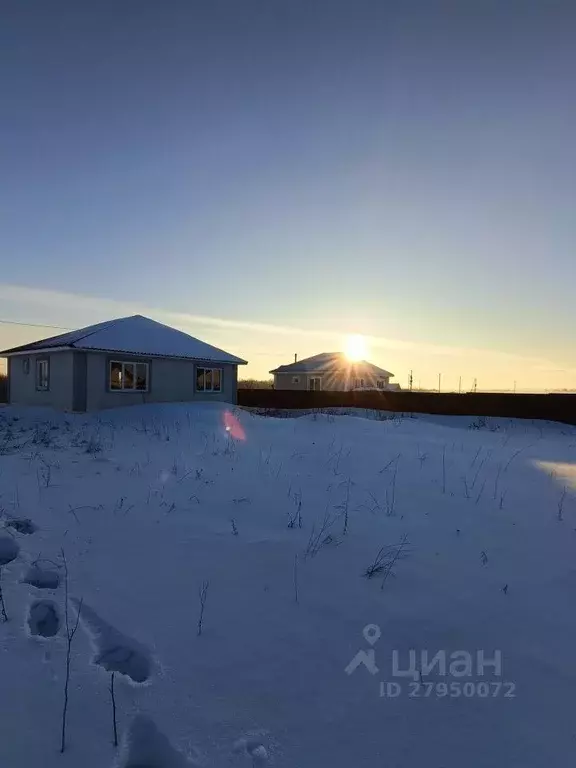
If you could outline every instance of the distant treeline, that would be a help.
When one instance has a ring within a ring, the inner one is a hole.
[[[273,380],[271,379],[264,380],[248,379],[238,380],[238,389],[273,389]]]

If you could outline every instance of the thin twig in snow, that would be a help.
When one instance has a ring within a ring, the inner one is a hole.
[[[500,477],[502,470],[502,465],[501,463],[498,467],[495,479],[493,497],[494,500],[496,500],[498,492],[498,488],[500,479]]]
[[[64,753],[66,745],[66,733],[67,715],[69,696],[69,686],[71,666],[71,646],[79,625],[83,601],[81,598],[78,608],[76,620],[73,628],[70,627],[69,614],[68,583],[68,567],[64,549],[61,549],[61,556],[63,561],[64,571],[65,599],[65,623],[67,644],[66,657],[66,669],[64,689],[64,697],[62,714],[61,737],[61,743],[60,752]]]
[[[200,608],[200,612],[198,622],[197,631],[197,635],[201,637],[203,626],[203,618],[209,584],[209,580],[204,580],[199,590]]]
[[[567,492],[567,488],[565,485],[562,491],[560,499],[558,503],[558,513],[557,517],[559,521],[563,521],[563,511],[564,503]]]
[[[112,672],[111,675],[110,688],[109,688],[111,696],[112,707],[113,727],[113,736],[114,734],[113,743],[116,748],[118,745],[117,719],[116,716],[116,705],[114,685],[115,679],[115,672]]]
[[[535,443],[530,443],[530,444],[523,447],[514,452],[504,467],[504,471],[505,473],[508,469],[511,463],[516,459],[519,454],[526,450],[527,450],[535,445]]]
[[[8,621],[8,618],[5,607],[1,582],[2,572],[2,567],[0,567],[0,606],[2,614],[3,619],[4,623]]]
[[[391,489],[390,498],[388,495],[388,489],[386,489],[386,510],[387,516],[393,516],[395,513],[396,491],[396,484],[399,460],[401,454],[398,454],[395,465],[391,485]]]
[[[484,490],[486,483],[486,478],[485,478],[476,497],[475,504],[478,504],[480,500]]]
[[[394,565],[398,559],[401,555],[404,548],[407,544],[407,534],[404,535],[391,560],[388,564],[386,564],[384,569],[384,573],[381,585],[381,590],[383,590],[386,582],[391,572]]]
[[[473,467],[481,451],[482,451],[482,447],[479,447],[471,462],[470,467],[471,468]]]
[[[327,505],[321,525],[317,532],[315,523],[313,524],[308,542],[304,554],[304,559],[315,557],[323,546],[327,545],[332,540],[333,540],[328,531],[334,522],[334,518],[331,517]]]
[[[373,561],[363,574],[366,578],[370,579],[380,574],[383,574],[383,581],[381,586],[382,590],[387,579],[391,574],[394,575],[392,569],[397,560],[405,554],[405,547],[409,546],[406,533],[398,544],[394,545],[386,545],[381,547]]]
[[[298,605],[299,601],[299,596],[298,573],[298,555],[296,554],[294,558],[294,569],[293,573],[294,589],[294,593],[295,601]]]
[[[398,455],[393,458],[380,470],[379,471],[380,474],[384,473],[388,468],[394,464],[394,462],[398,462],[399,459],[401,455],[400,452]]]

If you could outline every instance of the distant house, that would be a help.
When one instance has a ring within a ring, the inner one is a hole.
[[[15,405],[36,405],[81,412],[139,403],[208,400],[237,402],[237,367],[247,362],[176,329],[139,315],[109,321],[0,352],[8,361],[8,403]]]
[[[366,361],[351,362],[343,353],[322,353],[290,364],[280,366],[270,372],[274,377],[274,388],[280,390],[346,391],[370,389],[384,390],[399,389],[399,384],[390,384],[390,379],[394,374]]]

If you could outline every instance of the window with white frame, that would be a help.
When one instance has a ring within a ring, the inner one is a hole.
[[[384,389],[385,387],[385,381],[382,379],[378,379],[377,382],[377,388],[380,389]]]
[[[109,390],[114,391],[145,392],[149,391],[149,364],[146,362],[140,362],[136,361],[130,362],[112,360],[109,364],[109,378],[108,382]]]
[[[292,379],[292,383],[295,384],[299,384],[300,380],[299,376],[293,376]]]
[[[309,380],[309,390],[312,391],[320,391],[322,387],[321,386],[321,377],[310,377]]]
[[[216,368],[196,367],[196,391],[201,392],[211,392],[218,393],[222,391],[222,369]]]
[[[30,359],[29,357],[25,357],[23,358],[22,359],[22,364],[23,374],[28,375],[30,371]]]
[[[48,359],[36,360],[36,389],[39,391],[45,391],[49,390],[49,363]]]

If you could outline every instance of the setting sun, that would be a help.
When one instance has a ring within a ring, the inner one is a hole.
[[[365,338],[360,335],[348,335],[345,340],[345,346],[344,350],[347,358],[351,361],[358,361],[364,359],[367,355],[367,346]]]

